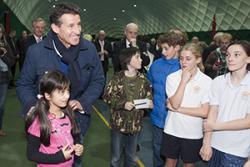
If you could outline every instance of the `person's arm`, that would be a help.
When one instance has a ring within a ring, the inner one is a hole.
[[[211,86],[209,90],[209,99],[210,107],[208,115],[207,121],[212,122],[216,122],[218,116],[220,100],[221,98],[221,93],[223,90],[221,83],[220,84],[221,80],[218,78],[217,78],[213,80]],[[210,159],[212,155],[212,149],[211,145],[212,131],[205,131],[203,141],[203,145],[200,151],[200,154],[203,160],[207,161],[210,160]]]
[[[210,159],[212,155],[211,141],[212,135],[212,131],[209,131],[205,132],[203,140],[203,145],[200,151],[200,154],[203,160],[207,161],[210,160]],[[214,105],[210,106],[210,108],[207,120],[211,122],[216,122],[216,121],[218,114],[218,107],[217,105]]]
[[[169,101],[174,110],[178,110],[181,106],[181,105],[183,98],[185,89],[187,84],[191,77],[191,73],[187,70],[189,69],[186,69],[182,71],[182,73],[181,80],[177,89],[173,96],[172,95],[169,99]]]
[[[198,103],[202,104],[200,106],[192,107],[186,107],[180,106],[176,111],[177,112],[188,115],[196,117],[205,118],[207,118],[209,110],[209,89],[211,85],[211,79],[207,79],[206,81],[204,79],[204,82],[206,82],[206,87],[205,86],[204,90],[200,90],[202,91],[200,97],[200,102]],[[167,104],[169,108],[171,108],[172,111],[172,105],[168,102]],[[174,111],[176,110],[173,110]]]
[[[56,164],[61,163],[66,161],[66,160],[62,151],[62,150],[59,151],[54,154],[49,154],[43,153],[39,151],[40,145],[41,145],[40,138],[30,134],[28,134],[27,139],[28,139],[27,150],[27,158],[31,161],[33,161],[37,163],[48,164]]]
[[[92,71],[91,72],[91,76],[88,83],[88,86],[83,93],[79,99],[75,99],[78,100],[81,104],[83,109],[86,113],[87,114],[91,114],[92,109],[92,105],[99,97],[103,90],[105,84],[105,80],[101,63],[94,45],[93,44],[91,48],[88,49],[93,49],[93,57],[92,61],[94,61],[94,66]]]
[[[168,103],[167,107],[172,111],[178,112],[184,114],[196,117],[207,118],[207,117],[209,110],[209,103],[205,103],[200,106],[202,107],[181,107],[175,110],[175,108],[174,110],[170,103]]]
[[[245,117],[224,122],[218,122],[207,120],[204,124],[204,130],[207,131],[234,131],[238,130],[249,129],[250,127],[250,101],[248,101],[247,112],[245,116]],[[219,92],[219,90],[214,89],[216,90],[212,92],[214,98],[211,98],[213,104],[213,100],[218,101],[218,96],[216,92]],[[212,85],[214,85],[219,84],[215,82],[216,83]],[[218,103],[216,102],[214,103],[216,104]],[[216,81],[216,80],[217,79],[213,80]]]
[[[245,118],[239,119],[234,120],[225,122],[212,122],[208,120],[204,123],[204,127],[205,131],[235,131],[239,130],[248,129],[250,128],[250,114],[247,114]]]
[[[17,87],[16,86],[17,95],[22,105],[23,111],[25,115],[25,116],[32,106],[34,106],[37,100],[36,95],[37,95],[36,76],[37,69],[36,66],[37,65],[36,58],[33,56],[36,54],[34,49],[32,48],[34,47],[30,47],[26,55],[25,61],[19,78],[16,83]]]
[[[73,147],[75,152],[75,156],[76,156],[80,157],[82,154],[84,149],[83,148],[83,144],[82,146],[81,140],[80,133],[79,133],[75,135],[73,135],[74,145]]]

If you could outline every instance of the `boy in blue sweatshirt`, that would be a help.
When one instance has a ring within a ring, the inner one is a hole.
[[[164,167],[165,161],[160,157],[160,152],[162,140],[163,130],[165,124],[165,120],[167,116],[168,110],[166,107],[167,96],[165,92],[166,80],[167,76],[172,73],[180,69],[180,66],[178,58],[178,53],[181,48],[185,43],[186,39],[183,33],[179,30],[175,30],[160,36],[158,40],[162,51],[161,58],[157,59],[151,66],[148,72],[147,76],[152,85],[153,93],[153,101],[154,107],[151,113],[151,120],[153,127],[153,167]]]

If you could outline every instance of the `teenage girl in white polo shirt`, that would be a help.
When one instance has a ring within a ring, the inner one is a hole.
[[[250,61],[250,43],[246,41],[239,41],[228,46],[226,61],[230,73],[215,78],[212,84],[209,96],[210,102],[210,110],[208,120],[204,123],[205,135],[202,148],[200,153],[204,160],[209,160],[209,167],[225,166],[226,167],[242,167],[250,153],[250,81],[250,75],[249,71]]]
[[[202,129],[203,118],[206,118],[209,110],[208,92],[212,79],[200,71],[204,69],[202,64],[200,47],[195,44],[191,43],[185,45],[182,49],[180,54],[180,58],[181,70],[178,71],[168,76],[166,84],[167,84],[166,89],[167,96],[170,97],[168,102],[169,114],[165,121],[164,134],[163,138],[161,154],[166,157],[166,162],[165,166],[170,167],[175,167],[178,159],[181,158],[184,163],[184,167],[193,167],[195,162],[200,161],[199,151],[202,145],[203,132]]]

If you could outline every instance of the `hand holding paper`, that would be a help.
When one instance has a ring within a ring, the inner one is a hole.
[[[151,105],[152,101],[148,99],[135,99],[137,100],[133,100],[134,105],[136,109],[142,109],[151,108],[152,103]]]

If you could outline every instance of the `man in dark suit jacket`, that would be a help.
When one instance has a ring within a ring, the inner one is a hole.
[[[108,70],[109,61],[109,57],[112,57],[112,48],[110,42],[109,42],[106,40],[105,39],[106,35],[104,30],[100,30],[98,34],[98,38],[96,39],[95,43],[94,43],[97,50],[99,56],[102,63],[102,65],[104,73],[105,78],[106,80],[106,74]]]
[[[119,58],[121,50],[125,48],[132,47],[137,47],[140,49],[142,61],[142,67],[140,71],[141,72],[145,73],[146,71],[144,67],[148,65],[150,61],[149,57],[147,55],[147,50],[146,45],[144,42],[136,40],[138,31],[138,25],[134,23],[130,23],[126,25],[125,32],[125,38],[120,41],[119,41],[114,44],[114,48],[113,63],[114,71],[117,72],[121,71],[121,67]]]
[[[23,64],[24,59],[23,61],[24,56],[25,58],[25,53],[24,49],[25,45],[24,47],[24,41],[27,39],[28,35],[26,30],[23,30],[20,37],[17,41],[18,42],[16,42],[19,53],[19,57],[20,55],[18,62],[19,60],[19,70],[20,72]]]
[[[8,36],[6,36],[7,43],[8,43],[11,50],[12,50],[13,56],[15,56],[16,61],[20,58],[19,57],[19,52],[16,42],[16,30],[12,30]],[[9,83],[9,87],[8,88],[16,87],[15,86],[15,82],[16,66],[16,62],[15,63],[11,66],[11,70],[12,78]]]
[[[44,34],[46,24],[45,20],[42,18],[38,18],[32,21],[32,26],[33,34],[28,37],[24,42],[24,50],[25,54],[23,55],[26,55],[26,53],[29,47],[30,46],[34,44],[38,43],[45,37],[43,36]],[[23,65],[23,63],[25,59],[25,57],[20,57],[21,61],[21,68]]]

